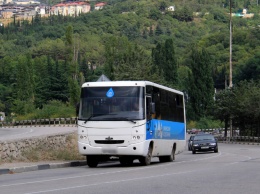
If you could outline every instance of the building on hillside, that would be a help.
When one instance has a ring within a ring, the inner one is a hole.
[[[0,14],[3,19],[10,19],[13,15],[13,11],[11,10],[5,10],[0,12],[2,13]]]
[[[27,5],[40,4],[40,2],[39,1],[29,0],[16,0],[18,1],[13,1],[14,4],[19,5]]]
[[[239,9],[236,13],[232,13],[232,16],[244,18],[250,18],[254,17],[254,14],[252,13],[248,13],[247,9],[243,8],[245,9]]]
[[[30,20],[37,14],[36,10],[27,8],[25,9],[21,12],[15,14],[15,16],[17,20]]]
[[[169,11],[175,11],[175,6],[170,6],[166,9]]]
[[[95,10],[99,10],[103,9],[103,7],[108,3],[102,2],[98,3],[96,3],[94,8]]]
[[[250,18],[254,17],[254,13],[249,13],[248,14],[247,9],[243,9],[242,14],[243,12],[244,16],[243,18]]]
[[[65,3],[60,3],[53,6],[52,7],[50,11],[50,14],[56,15],[71,16],[76,16],[80,14],[81,13],[86,13],[90,12],[91,7],[89,3],[87,2],[63,2]]]
[[[36,12],[41,15],[45,15],[46,13],[46,6],[36,6],[35,9]]]
[[[13,2],[13,0],[0,0],[0,5],[9,4]]]

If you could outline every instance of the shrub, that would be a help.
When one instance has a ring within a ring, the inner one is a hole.
[[[31,110],[31,111],[24,114],[18,114],[16,118],[16,120],[23,120],[40,119],[59,118],[66,118],[75,117],[75,107],[73,107],[68,104],[62,103],[63,102],[56,100],[52,100],[54,101],[49,101],[48,103],[44,105],[42,109],[37,109]]]

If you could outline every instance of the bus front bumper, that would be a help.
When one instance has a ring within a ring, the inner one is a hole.
[[[83,142],[78,142],[79,153],[82,155],[99,155],[118,156],[131,156],[129,155],[136,156],[144,156],[147,154],[149,143],[149,141],[144,141],[144,142],[133,144],[127,146],[123,146],[121,147],[117,145],[103,145],[99,147],[95,146],[95,147],[88,144],[82,143]]]

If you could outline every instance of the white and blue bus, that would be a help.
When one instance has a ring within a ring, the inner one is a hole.
[[[105,82],[87,82],[82,85],[81,96],[78,117],[78,145],[79,153],[86,156],[88,167],[96,167],[100,161],[108,160],[112,157],[117,157],[122,165],[130,165],[137,158],[142,165],[150,165],[152,157],[158,157],[160,162],[169,162],[175,160],[175,155],[181,152],[185,149],[186,141],[186,125],[184,97],[183,92],[148,81],[107,81]]]

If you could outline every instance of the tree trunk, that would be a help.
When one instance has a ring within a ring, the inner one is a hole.
[[[227,137],[227,133],[228,123],[228,119],[226,117],[225,122],[225,130],[224,137],[226,138]]]

